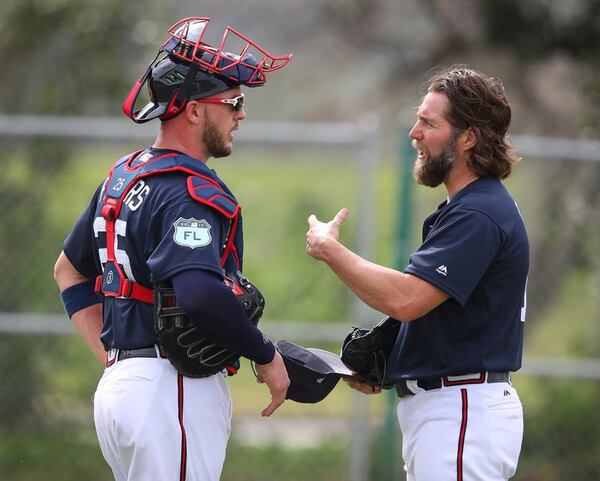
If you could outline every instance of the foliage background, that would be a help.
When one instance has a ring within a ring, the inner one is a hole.
[[[192,2],[61,0],[6,0],[0,4],[0,50],[3,60],[0,112],[6,114],[115,116],[133,80],[140,75],[171,23],[187,15],[210,15],[215,34],[229,23],[276,53],[293,52],[296,56],[287,69],[272,76],[266,88],[249,91],[249,117],[261,120],[356,120],[368,111],[380,117],[382,161],[378,169],[376,262],[392,265],[395,253],[394,227],[398,190],[397,151],[401,130],[412,123],[422,84],[434,66],[463,62],[503,79],[514,108],[513,133],[573,138],[599,138],[600,123],[600,62],[596,51],[600,38],[600,3],[593,0],[502,0],[418,0],[329,0]],[[282,149],[243,150],[214,166],[243,201],[247,222],[247,270],[268,298],[267,318],[284,322],[298,320],[316,322],[346,320],[352,317],[352,295],[322,266],[303,256],[305,220],[311,211],[326,219],[344,205],[355,211],[360,177],[348,155],[333,150],[301,152]],[[600,357],[600,256],[599,165],[592,163],[527,158],[508,183],[526,219],[532,241],[532,263],[526,356]],[[100,455],[91,423],[91,397],[101,371],[78,338],[72,336],[2,333],[0,347],[0,478],[18,481],[49,479],[111,479]],[[85,144],[40,138],[20,139],[1,137],[0,196],[0,312],[62,314],[51,268],[66,234],[115,157],[137,146]],[[527,426],[518,480],[598,480],[600,421],[595,407],[600,400],[599,381],[557,380],[517,375],[515,381],[525,405]],[[233,437],[223,479],[346,480],[350,453],[348,433],[329,420],[351,425],[351,395],[341,386],[323,405],[307,407],[285,404],[280,418],[295,420],[298,426],[321,423],[320,443],[291,448],[277,436],[260,444]],[[239,432],[267,401],[246,368],[232,383]],[[382,398],[368,401],[374,479],[378,474],[379,430],[385,408]],[[417,245],[420,219],[434,208],[444,193],[418,189],[415,200],[413,245]],[[352,246],[361,220],[350,216],[344,240]]]

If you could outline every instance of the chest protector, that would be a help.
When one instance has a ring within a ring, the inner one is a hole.
[[[106,182],[101,202],[101,215],[106,223],[106,238],[107,258],[102,274],[96,280],[96,292],[111,297],[130,299],[150,304],[154,301],[153,289],[127,278],[115,255],[116,245],[115,223],[119,217],[124,200],[131,189],[141,178],[168,172],[181,172],[189,174],[187,181],[188,192],[193,199],[214,209],[230,221],[228,234],[221,253],[220,263],[222,268],[232,259],[237,271],[240,270],[240,260],[235,243],[236,233],[241,215],[241,208],[234,197],[223,188],[216,179],[211,176],[211,171],[201,162],[181,153],[170,152],[153,155],[148,151],[139,151],[119,159],[113,166]],[[137,164],[132,164],[137,158]]]

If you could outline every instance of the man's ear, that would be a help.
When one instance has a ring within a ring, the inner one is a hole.
[[[476,144],[478,139],[479,133],[478,128],[470,127],[464,131],[464,138],[462,142],[464,151],[472,149]]]
[[[203,117],[203,106],[198,102],[192,101],[188,101],[185,107],[185,114],[188,121],[195,125],[197,125],[202,121]]]

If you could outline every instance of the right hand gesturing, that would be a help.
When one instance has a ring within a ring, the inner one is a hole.
[[[275,355],[273,359],[270,363],[262,365],[256,364],[257,378],[258,382],[267,384],[271,395],[271,402],[266,408],[262,410],[261,415],[268,417],[278,408],[282,405],[285,400],[286,395],[290,382],[282,356],[278,351],[275,351]]]

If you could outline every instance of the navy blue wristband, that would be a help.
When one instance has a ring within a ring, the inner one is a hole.
[[[103,296],[95,293],[95,282],[90,281],[72,286],[64,290],[60,295],[66,312],[70,319],[73,315],[73,314],[85,308],[103,301]]]

